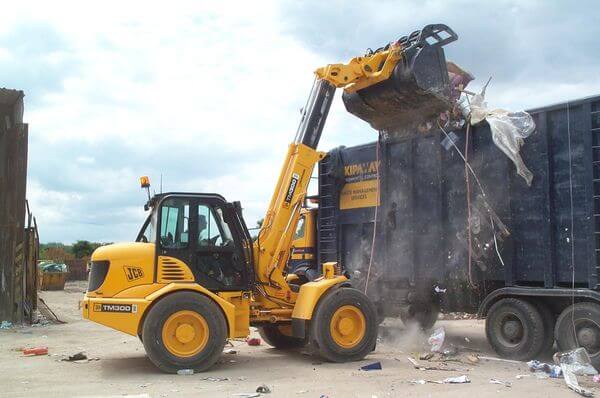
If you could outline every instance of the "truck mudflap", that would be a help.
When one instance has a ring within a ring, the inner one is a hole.
[[[347,111],[367,122],[376,130],[394,131],[399,126],[412,126],[430,120],[451,107],[451,89],[444,51],[442,47],[458,39],[458,35],[448,26],[442,24],[426,25],[422,30],[416,31],[397,40],[403,49],[403,56],[388,79],[355,92],[344,91],[342,98]],[[374,51],[384,51],[387,46]]]

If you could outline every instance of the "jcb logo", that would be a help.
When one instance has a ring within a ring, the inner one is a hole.
[[[131,282],[132,281],[142,278],[144,276],[143,271],[140,267],[135,267],[125,266],[124,269],[127,280]]]

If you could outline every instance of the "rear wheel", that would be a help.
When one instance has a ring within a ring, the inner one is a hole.
[[[312,317],[310,337],[311,342],[320,355],[325,359],[334,362],[344,362],[362,359],[375,348],[378,328],[378,320],[376,311],[373,304],[366,295],[353,288],[339,288],[324,297],[318,305]]]
[[[426,331],[430,330],[435,324],[438,318],[439,312],[437,306],[433,304],[425,305],[420,305],[418,306],[413,304],[400,312],[400,318],[406,327],[410,327],[413,325],[417,325],[421,330]]]
[[[261,326],[257,328],[262,339],[268,344],[279,349],[283,349],[303,347],[306,343],[305,339],[300,339],[292,336],[291,325],[267,325],[265,326]]]
[[[566,308],[557,319],[554,333],[558,346],[561,351],[566,351],[574,349],[579,346],[585,348],[589,355],[592,365],[597,368],[600,368],[600,304],[589,302],[580,302]]]
[[[500,300],[493,305],[488,312],[485,326],[488,341],[496,353],[502,357],[517,360],[529,360],[539,354],[545,341],[543,320],[537,308],[527,301],[514,298],[506,298]]]
[[[144,322],[142,336],[145,349],[151,361],[164,372],[175,373],[181,369],[193,369],[197,371],[204,371],[214,364],[221,354],[226,341],[227,333],[227,327],[225,319],[218,305],[204,295],[191,292],[176,292],[165,297],[152,307]]]

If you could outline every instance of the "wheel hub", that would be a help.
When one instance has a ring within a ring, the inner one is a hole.
[[[203,350],[207,344],[209,337],[209,329],[208,324],[203,316],[194,311],[186,310],[182,310],[173,313],[166,319],[163,325],[161,334],[164,347],[174,356],[185,358],[194,356]]]
[[[586,348],[590,348],[598,346],[598,331],[591,327],[581,327],[577,332],[577,337],[578,341],[582,346]]]
[[[522,335],[523,329],[521,323],[515,320],[509,320],[504,323],[503,328],[503,334],[509,339],[513,340],[517,339]]]
[[[182,344],[188,343],[194,339],[195,335],[195,331],[193,326],[189,324],[185,323],[186,324],[182,324],[177,327],[175,332],[175,336],[179,342],[184,343]]]
[[[335,344],[343,348],[352,348],[358,345],[363,339],[366,333],[366,320],[362,311],[358,308],[352,305],[345,305],[337,309],[332,316],[330,323],[330,334]]]

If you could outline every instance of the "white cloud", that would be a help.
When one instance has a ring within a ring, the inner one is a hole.
[[[133,238],[143,219],[143,193],[139,191],[138,176],[150,175],[156,188],[162,172],[165,190],[212,191],[223,193],[229,200],[242,200],[249,226],[262,216],[271,195],[288,143],[293,137],[316,67],[361,53],[366,46],[381,44],[420,26],[421,22],[448,16],[451,21],[461,21],[462,26],[452,26],[464,37],[447,48],[468,69],[476,69],[478,75],[496,74],[488,95],[492,105],[511,107],[539,105],[600,91],[593,79],[579,76],[575,83],[555,84],[557,80],[529,83],[532,74],[517,73],[523,66],[509,59],[493,58],[524,51],[513,30],[538,37],[548,31],[522,16],[534,13],[539,3],[502,2],[498,7],[510,10],[503,19],[507,27],[488,19],[494,11],[475,11],[463,2],[442,6],[436,1],[400,4],[388,1],[376,7],[367,2],[350,6],[264,2],[177,2],[175,7],[164,3],[130,2],[51,2],[14,2],[4,8],[0,20],[0,85],[26,90],[25,120],[30,123],[29,198],[40,225],[42,241],[71,241],[79,239],[116,241]],[[321,145],[322,150],[376,140],[376,133],[346,112],[340,100],[332,108]],[[482,39],[476,29],[484,29],[490,37],[475,50],[472,46]],[[538,47],[536,57],[546,58],[550,47]]]

